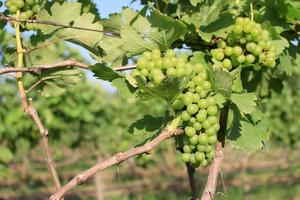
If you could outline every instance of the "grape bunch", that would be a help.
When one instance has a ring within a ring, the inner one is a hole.
[[[191,66],[184,57],[177,57],[173,50],[167,50],[164,56],[161,53],[159,49],[155,49],[151,52],[147,51],[143,53],[143,54],[139,59],[137,63],[137,69],[133,72],[133,76],[140,76],[146,81],[148,86],[151,87],[158,85],[167,77],[177,77],[177,78],[191,75],[192,71],[192,67]]]
[[[276,47],[273,43],[272,39],[268,30],[263,29],[261,25],[252,21],[248,18],[237,17],[235,22],[230,33],[229,33],[227,38],[219,40],[217,43],[217,48],[211,50],[211,54],[213,58],[212,61],[216,64],[220,65],[229,71],[233,68],[237,67],[241,65],[245,65],[253,64],[255,70],[261,69],[261,66],[265,66],[269,68],[272,68],[276,66],[276,58],[277,60],[276,51]]]
[[[25,20],[30,19],[45,5],[46,1],[47,0],[6,0],[5,5],[8,9],[11,15],[12,14],[16,14],[18,10],[20,11],[20,15],[19,18]],[[28,30],[34,30],[35,28],[35,24],[29,23],[25,25]]]
[[[183,147],[182,160],[185,162],[189,162],[193,167],[206,166],[213,159],[215,146],[217,139],[217,133],[219,129],[219,121],[218,117],[219,109],[216,104],[214,96],[211,93],[211,84],[208,78],[206,70],[203,65],[198,63],[193,66],[194,75],[188,83],[184,91],[173,103],[173,108],[177,111],[181,111],[181,117],[183,124],[185,134],[183,138]]]
[[[184,77],[188,79],[183,91],[172,103],[172,107],[181,118],[183,128],[185,133],[183,137],[182,156],[182,160],[187,163],[189,162],[193,167],[205,166],[213,159],[214,155],[215,144],[217,140],[217,133],[219,129],[218,117],[219,109],[212,94],[211,83],[208,79],[208,75],[205,66],[199,63],[191,64],[185,57],[177,57],[173,50],[168,50],[163,56],[159,50],[154,50],[151,52],[145,52],[139,59],[137,63],[137,68],[133,72],[133,76],[141,76],[146,82],[149,87],[159,85],[166,77]]]

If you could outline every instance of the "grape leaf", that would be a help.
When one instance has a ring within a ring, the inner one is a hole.
[[[103,28],[100,22],[95,22],[95,15],[88,13],[82,13],[81,15],[81,10],[82,4],[77,2],[65,2],[62,4],[55,2],[51,7],[49,12],[45,9],[40,11],[37,15],[37,20],[45,20],[50,21],[68,26],[74,26],[91,29],[94,29],[98,31],[71,29],[73,28],[65,28],[40,24],[38,26],[44,34],[52,34],[59,38],[73,42],[82,46],[93,52],[98,52],[99,41],[102,39],[103,33],[101,32]]]
[[[82,76],[79,70],[73,69],[69,69],[65,70],[50,70],[46,72],[43,72],[41,76],[39,77],[42,82],[43,83],[39,86],[42,87],[41,95],[47,97],[56,96],[60,95],[65,92],[67,87],[71,87],[81,80],[81,76]]]
[[[141,54],[142,52],[151,50],[157,48],[163,50],[167,50],[173,42],[182,36],[186,33],[185,25],[181,22],[170,17],[166,16],[162,14],[158,11],[156,9],[152,8],[150,15],[146,18],[142,16],[136,18],[136,14],[133,10],[127,9],[123,10],[122,17],[124,17],[123,22],[121,29],[121,37],[124,43],[123,48],[128,52],[127,55],[130,56]]]
[[[127,80],[128,79],[122,78],[117,78],[112,81],[112,86],[116,87],[121,95],[122,96],[127,98],[131,96],[136,92],[136,88],[133,87]]]
[[[143,133],[143,134],[148,133],[153,133],[158,131],[163,127],[164,123],[164,118],[160,116],[161,117],[156,117],[148,114],[139,119],[135,122],[129,127],[128,132],[132,134],[136,134]]]
[[[209,71],[210,79],[212,83],[213,89],[215,92],[220,93],[225,96],[230,98],[232,85],[233,83],[233,79],[229,72],[224,70],[225,69],[218,67],[216,68],[212,67],[208,67]]]
[[[148,18],[148,20],[151,24],[151,26],[155,28],[156,31],[150,32],[149,36],[151,40],[156,42],[159,46],[161,50],[167,50],[172,43],[179,38],[185,34],[187,30],[186,31],[186,26],[181,21],[177,20],[174,19],[168,16],[164,15],[157,10],[153,8],[151,12],[151,14]]]
[[[246,114],[250,114],[255,110],[256,106],[256,102],[257,98],[255,94],[256,93],[243,93],[239,94],[237,93],[233,93],[231,96],[231,101],[235,104],[236,104],[240,111]]]
[[[141,91],[140,95],[145,99],[153,97],[163,99],[169,103],[171,103],[174,99],[177,96],[181,93],[183,86],[186,81],[185,79],[179,78],[167,78],[162,81],[159,85],[152,87],[148,87],[142,78],[143,77],[137,76],[136,78],[138,87],[142,90]]]
[[[258,124],[254,125],[248,122],[241,120],[240,123],[240,131],[238,134],[234,129],[235,135],[236,137],[229,137],[230,142],[231,146],[238,149],[247,151],[248,152],[253,153],[258,150],[262,148],[263,148],[264,144],[268,139],[269,137],[268,133],[267,128],[263,122],[259,122]]]
[[[98,63],[90,67],[96,78],[112,82],[115,79],[124,77],[122,75],[106,65],[105,63]]]
[[[204,40],[207,42],[210,42],[213,37],[213,36],[218,37],[226,37],[229,32],[230,32],[232,28],[232,24],[234,24],[234,20],[232,15],[226,13],[221,15],[220,19],[206,26],[201,26],[199,30],[199,34],[202,38]]]

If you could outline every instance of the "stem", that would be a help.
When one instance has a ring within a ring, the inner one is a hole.
[[[23,50],[21,40],[20,28],[20,24],[21,23],[17,22],[13,25],[15,25],[16,37],[17,53],[18,55],[17,66],[15,67],[19,68],[23,66]],[[21,72],[17,72],[16,75],[17,83],[19,92],[21,99],[22,105],[25,111],[28,108],[28,104],[24,87],[22,80],[22,74]],[[18,19],[21,11],[17,11],[16,16]]]
[[[195,176],[195,168],[188,163],[186,163],[187,173],[188,173],[189,181],[191,189],[191,196],[190,200],[197,200],[197,193],[195,179],[194,174]]]
[[[48,132],[44,127],[38,115],[36,110],[33,105],[31,99],[29,99],[29,105],[27,101],[26,93],[22,79],[22,72],[17,72],[16,75],[17,83],[19,92],[21,99],[22,105],[25,112],[32,120],[38,129],[42,137],[42,143],[46,156],[46,160],[48,168],[52,177],[57,190],[61,187],[59,180],[53,161],[52,156],[49,145],[47,136]],[[21,39],[20,28],[20,24],[17,20],[14,25],[15,27],[16,35],[17,55],[18,53],[17,64],[17,68],[21,68],[23,65],[23,55],[24,57]],[[19,9],[16,14],[16,17],[18,20],[20,13]]]
[[[220,129],[218,133],[218,141],[216,145],[216,152],[212,165],[211,165],[209,173],[208,178],[204,191],[202,195],[201,200],[212,200],[215,194],[217,183],[218,175],[224,158],[224,154],[225,138],[227,122],[228,114],[228,105],[225,105],[220,114]]]
[[[250,18],[253,22],[254,18],[254,9],[253,8],[254,0],[250,0]]]

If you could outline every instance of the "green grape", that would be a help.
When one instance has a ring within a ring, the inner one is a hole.
[[[232,68],[232,64],[230,59],[225,58],[222,63],[223,63],[223,67],[229,70]]]
[[[218,123],[212,126],[212,128],[214,128],[216,132],[220,130],[220,125]]]
[[[206,129],[206,132],[208,136],[211,136],[216,134],[216,130],[212,127],[208,127],[210,128]]]
[[[196,157],[195,159],[195,154],[190,154],[190,161],[192,164],[196,164],[197,162]]]
[[[194,136],[196,134],[196,130],[192,127],[187,126],[187,128],[186,126],[184,130],[186,135],[190,137]]]
[[[208,121],[207,119],[203,121],[202,124],[202,125],[204,129],[208,129],[211,125],[210,121]]]
[[[228,46],[226,46],[224,50],[225,55],[229,56],[232,55],[233,49],[232,47]]]
[[[178,99],[176,100],[172,103],[172,107],[176,110],[180,110],[183,109],[184,105],[182,101]]]
[[[207,166],[208,162],[206,159],[203,159],[200,164],[200,166],[204,167]]]
[[[170,49],[166,51],[165,57],[170,58],[177,56],[176,55],[174,51]]]
[[[24,1],[22,0],[16,0],[15,3],[15,5],[18,7],[16,8],[22,9],[25,5]]]
[[[262,48],[261,47],[257,45],[254,50],[253,53],[253,54],[257,56],[262,53]]]
[[[189,121],[191,117],[187,111],[183,111],[181,114],[181,119],[184,121]]]
[[[221,60],[224,58],[224,54],[222,50],[223,49],[217,49],[214,51],[212,51],[212,55],[215,59],[220,61]]]
[[[211,145],[207,145],[206,147],[205,145],[205,150],[204,151],[205,153],[209,153],[213,151],[214,151],[215,147]]]
[[[200,152],[204,152],[206,149],[207,148],[206,145],[204,145],[198,144],[197,146],[197,150]]]
[[[247,62],[245,63],[252,64],[255,60],[255,58],[252,54],[248,54],[246,57],[245,61]]]
[[[197,113],[196,118],[198,122],[202,122],[206,120],[207,115],[207,111],[205,110],[201,110]]]
[[[30,6],[34,5],[35,4],[34,0],[26,0],[26,4]]]
[[[251,25],[247,24],[244,26],[243,27],[243,31],[246,33],[250,33],[252,29]]]
[[[193,127],[194,127],[196,131],[200,131],[202,128],[202,124],[198,122],[194,122],[196,123],[193,123]]]
[[[183,151],[186,153],[191,153],[192,150],[189,145],[184,145],[183,147]]]
[[[155,62],[155,67],[160,68],[158,69],[163,69],[163,65],[162,60],[161,58],[157,58],[159,59],[155,59],[154,64]]]
[[[12,6],[12,2],[7,0],[5,3],[5,6],[8,8]]]
[[[195,155],[195,157],[197,161],[201,161],[205,159],[205,154],[202,152],[196,152]]]
[[[166,72],[167,74],[167,76],[171,77],[175,77],[176,75],[176,69],[174,68],[168,68]]]
[[[253,53],[256,48],[256,44],[253,42],[249,42],[251,43],[247,43],[246,46],[247,51],[248,51],[252,53]]]
[[[211,105],[211,106],[216,104],[215,98],[212,96],[211,96],[206,99],[209,105]]]
[[[202,86],[203,89],[206,90],[210,90],[211,88],[211,83],[208,81],[203,81]]]
[[[236,56],[238,56],[242,54],[242,48],[240,46],[237,46],[233,47],[232,53]]]
[[[215,144],[217,141],[217,136],[215,135],[211,135],[213,136],[209,136],[207,140],[208,143],[211,144]]]
[[[15,14],[17,11],[18,10],[17,6],[13,5],[12,4],[9,8],[9,12],[12,14]]]
[[[218,122],[218,118],[215,116],[209,116],[207,119],[208,122],[209,120],[209,123],[213,125],[214,124]]]
[[[189,93],[187,93],[183,95],[181,101],[182,99],[183,104],[186,106],[187,106],[193,103],[193,94]]]
[[[162,64],[164,69],[168,69],[172,67],[173,67],[173,63],[172,63],[171,59],[170,59],[166,57],[164,57],[162,61]]]
[[[185,69],[183,68],[176,68],[176,76],[179,77],[186,75],[185,74]]]
[[[237,24],[233,26],[232,32],[236,34],[241,34],[243,30],[243,27],[241,25]]]
[[[215,152],[213,151],[209,152],[211,153],[206,154],[207,159],[213,159],[215,154]]]
[[[144,68],[144,70],[143,68],[140,72],[141,75],[145,77],[149,75],[149,71],[148,70]]]
[[[143,57],[139,59],[137,63],[137,67],[140,68],[146,68],[147,66],[147,62],[148,62],[146,58]]]
[[[247,41],[245,37],[241,37],[239,41],[241,44],[245,44]]]
[[[198,135],[193,135],[193,136],[189,138],[189,140],[190,144],[195,145],[199,144],[198,143]],[[200,133],[200,135],[201,135],[201,134]]]
[[[208,140],[208,137],[206,133],[202,133],[198,136],[198,140],[199,144],[203,145],[207,144]]]
[[[201,98],[199,94],[198,93],[194,93],[193,96],[193,103],[198,103],[198,102],[200,99]]]
[[[243,26],[244,24],[244,19],[241,17],[237,17],[235,23],[238,25]]]
[[[252,28],[250,32],[251,36],[255,38],[256,37],[260,35],[261,31],[257,28]]]
[[[244,55],[241,55],[237,57],[237,62],[241,64],[245,62],[246,58]]]
[[[209,105],[209,101],[208,103],[207,99],[200,99],[198,102],[198,106],[200,109],[204,109],[208,107]]]
[[[143,53],[143,57],[147,59],[147,60],[151,60],[152,56],[151,52],[147,51]]]
[[[204,66],[202,64],[198,63],[194,65],[193,68],[194,72],[199,73],[203,71],[204,70]]]
[[[196,122],[196,118],[195,117],[191,117],[189,121],[192,125],[193,124]]]
[[[211,116],[213,116],[217,115],[218,111],[218,110],[217,106],[209,106],[207,109],[207,114]]]
[[[181,160],[186,163],[190,161],[190,157],[191,157],[189,153],[183,153],[181,156]]]
[[[225,48],[226,46],[226,42],[222,40],[218,42],[217,45],[218,48]]]

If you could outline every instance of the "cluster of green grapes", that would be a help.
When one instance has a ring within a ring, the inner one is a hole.
[[[215,146],[217,139],[217,133],[220,127],[218,117],[219,109],[215,101],[214,96],[211,95],[211,85],[205,67],[200,63],[193,65],[193,69],[194,75],[188,83],[183,93],[179,96],[176,99],[172,104],[174,109],[181,112],[181,117],[185,133],[183,140],[183,149],[182,160],[185,162],[189,162],[193,167],[206,166],[213,159]]]
[[[217,140],[217,133],[219,129],[218,116],[219,109],[211,92],[211,83],[208,79],[208,75],[204,66],[200,63],[192,64],[185,57],[177,57],[173,50],[168,50],[163,56],[159,50],[154,50],[151,52],[145,52],[139,59],[137,63],[137,68],[133,72],[133,76],[141,76],[146,82],[149,87],[158,85],[167,77],[184,77],[189,79],[182,93],[172,102],[172,106],[176,112],[180,114],[185,133],[183,137],[183,147],[182,160],[187,163],[189,162],[193,167],[205,166],[213,159],[214,155],[215,144]]]
[[[46,1],[47,0],[6,0],[5,5],[8,9],[11,15],[12,14],[16,14],[18,10],[20,11],[20,15],[19,17],[20,19],[24,19],[26,20],[31,18],[45,5]],[[24,27],[27,28],[29,30],[33,30],[36,28],[34,23],[29,23]]]
[[[211,50],[212,57],[214,58],[213,61],[215,63],[221,64],[225,69],[230,70],[235,67],[245,64],[253,64],[255,70],[259,70],[262,65],[271,68],[275,67],[277,58],[276,53],[276,48],[272,41],[269,31],[262,28],[260,24],[254,22],[247,18],[238,17],[235,22],[231,31],[226,39],[218,41],[217,48]]]
[[[191,64],[187,62],[187,59],[183,57],[177,57],[173,50],[167,50],[164,56],[161,54],[160,50],[156,49],[151,52],[144,52],[142,56],[139,59],[137,63],[137,68],[133,72],[133,76],[140,76],[146,81],[148,86],[151,87],[159,84],[167,77],[183,77],[191,75],[192,71]]]

